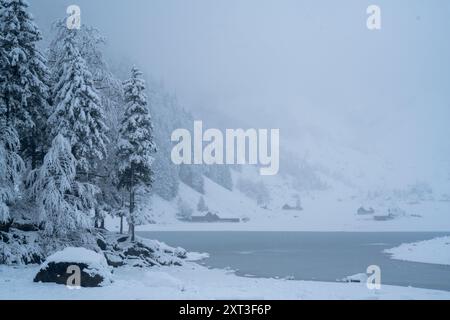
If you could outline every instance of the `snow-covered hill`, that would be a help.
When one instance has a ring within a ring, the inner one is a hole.
[[[205,177],[204,195],[181,182],[178,197],[169,202],[156,195],[147,197],[145,206],[150,212],[155,223],[138,227],[139,231],[155,230],[252,230],[256,231],[277,230],[347,231],[450,231],[450,201],[427,189],[422,190],[418,184],[402,191],[392,192],[383,189],[378,193],[365,193],[337,179],[333,180],[325,175],[321,176],[328,186],[321,190],[299,190],[293,177],[289,175],[280,175],[262,178],[254,167],[244,167],[238,171],[232,170],[234,185],[233,192]],[[196,223],[183,221],[178,218],[180,201],[192,210],[193,215],[205,215],[197,210],[197,204],[203,196],[209,212],[218,214],[222,218],[241,218],[241,223]],[[252,193],[240,191],[242,182],[246,180],[245,186],[263,186],[267,198],[260,199]],[[118,221],[109,219],[106,224],[111,229],[118,229]],[[299,201],[302,210],[294,209]],[[362,211],[357,210],[362,207],[367,212]],[[292,208],[286,211],[286,205]]]

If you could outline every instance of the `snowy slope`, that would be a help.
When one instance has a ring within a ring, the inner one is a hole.
[[[271,177],[260,177],[255,168],[248,167],[239,172],[232,170],[233,180],[246,179],[254,181],[262,181],[269,191],[270,200],[265,208],[257,204],[256,200],[245,195],[235,187],[233,191],[226,189],[205,177],[205,195],[200,194],[185,184],[181,184],[178,198],[168,202],[157,196],[148,197],[146,205],[156,223],[138,227],[139,231],[168,230],[248,230],[261,231],[282,230],[305,231],[450,231],[450,201],[444,201],[438,197],[422,200],[411,201],[409,196],[384,195],[375,197],[368,197],[366,193],[359,193],[357,189],[336,181],[329,187],[323,190],[309,191],[300,191],[295,188],[292,177],[283,175],[279,175]],[[192,208],[195,215],[202,215],[196,209],[199,199],[203,196],[210,211],[218,214],[222,217],[236,217],[247,221],[239,223],[196,223],[184,222],[177,219],[178,206],[177,202],[179,197]],[[302,210],[282,210],[283,205],[287,204],[294,206],[296,195],[300,195]],[[361,207],[374,209],[375,213],[366,215],[358,215],[357,210]],[[112,230],[118,230],[118,220],[107,219],[107,227]],[[390,213],[394,215],[393,219],[385,219]],[[331,179],[326,182],[330,184]]]

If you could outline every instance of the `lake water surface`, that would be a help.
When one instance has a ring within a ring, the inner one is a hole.
[[[298,280],[333,281],[358,273],[364,273],[369,265],[377,265],[381,268],[383,284],[445,290],[450,291],[450,266],[446,266],[393,260],[382,250],[397,246],[403,243],[420,241],[442,236],[449,235],[450,233],[416,232],[357,232],[353,233],[343,232],[140,232],[141,236],[162,241],[172,246],[180,246],[190,251],[208,252],[211,257],[203,261],[206,266],[217,268],[232,268],[239,275],[244,276],[292,278]]]

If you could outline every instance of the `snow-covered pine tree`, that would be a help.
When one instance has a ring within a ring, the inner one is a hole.
[[[102,52],[101,47],[105,45],[106,41],[97,29],[84,24],[73,34],[75,43],[81,55],[85,61],[88,69],[92,75],[95,87],[102,101],[102,105],[107,113],[106,124],[110,127],[110,131],[116,132],[114,126],[120,122],[117,111],[123,106],[122,82],[111,72]],[[59,68],[60,63],[64,56],[64,40],[70,31],[67,29],[65,20],[58,20],[53,25],[53,29],[56,34],[49,47],[48,54],[49,68],[55,76]]]
[[[181,198],[178,198],[177,204],[177,208],[178,212],[177,213],[177,217],[182,220],[191,220],[192,216],[194,210],[192,209],[190,205]]]
[[[232,179],[230,166],[224,165],[210,165],[205,168],[205,175],[213,181],[217,183],[227,189],[231,191],[233,190],[233,181]]]
[[[128,221],[130,228],[131,236],[131,240],[135,241],[135,225],[141,219],[137,215],[142,214],[142,210],[136,210],[136,203],[135,199],[136,191],[140,188],[151,185],[153,181],[153,172],[152,167],[153,159],[153,155],[156,151],[156,147],[154,143],[152,123],[147,104],[147,97],[145,93],[145,82],[142,78],[142,74],[137,68],[133,68],[131,74],[131,78],[123,83],[126,108],[120,129],[120,140],[118,148],[118,155],[120,162],[118,175],[119,179],[119,187],[126,189],[129,193],[129,210]]]
[[[202,166],[192,166],[183,164],[179,166],[179,176],[180,180],[198,192],[202,194],[205,194],[203,173],[204,169]]]
[[[151,191],[168,201],[175,199],[178,193],[180,179],[179,178],[179,170],[178,166],[172,163],[170,155],[172,148],[172,143],[166,138],[171,136],[172,131],[181,126],[177,118],[179,114],[175,97],[166,93],[162,84],[150,81],[149,85],[150,101],[150,111],[154,120],[155,141],[158,147],[158,152],[155,156],[154,166],[155,176],[155,182],[152,187]]]
[[[63,41],[63,50],[56,73],[53,77],[56,81],[52,88],[55,109],[50,117],[49,121],[53,131],[53,135],[62,134],[70,143],[72,153],[77,161],[77,173],[81,175],[85,175],[89,178],[95,160],[104,158],[106,154],[106,146],[108,139],[106,134],[108,129],[105,123],[105,116],[100,99],[95,88],[92,75],[86,66],[86,62],[81,55],[77,46],[76,33],[79,31],[75,29],[71,30],[67,29],[66,35]]]
[[[109,142],[106,147],[108,158],[95,161],[96,175],[92,182],[96,184],[101,190],[97,198],[95,225],[99,227],[103,227],[105,214],[113,214],[122,210],[122,196],[115,186],[117,186],[115,172],[117,172],[117,165],[116,152],[119,136],[120,117],[123,113],[123,96],[122,83],[111,71],[104,57],[101,49],[106,43],[105,39],[97,29],[83,24],[79,30],[75,33],[75,41],[80,53],[93,77],[94,86],[101,100],[101,104],[105,113],[105,123],[109,128],[107,135]],[[58,20],[53,25],[53,29],[55,36],[49,47],[48,55],[49,67],[53,75],[57,75],[60,64],[64,56],[64,40],[67,36],[68,31],[65,20]],[[57,78],[52,81],[57,82]]]
[[[206,204],[203,196],[201,196],[197,205],[197,211],[202,212],[207,212],[209,210]]]
[[[6,55],[6,51],[1,44],[3,40],[3,37],[1,33],[0,35],[0,70],[4,70],[2,69],[7,65],[8,61]],[[4,92],[0,91],[0,119],[5,120],[6,120],[7,109],[4,100],[3,93]],[[0,88],[2,88],[4,84],[5,80],[5,78],[2,72],[0,72]],[[0,15],[2,15],[4,11],[4,9],[3,0],[0,0]]]
[[[18,185],[20,184],[24,168],[24,164],[21,158],[18,154],[20,148],[20,144],[18,136],[15,130],[0,123],[0,225],[6,222],[10,219],[9,210],[10,205],[13,204],[18,194]]]
[[[23,0],[0,0],[0,46],[1,50],[0,67],[0,96],[3,101],[3,108],[7,122],[17,129],[21,142],[23,159],[30,160],[34,169],[42,160],[46,145],[45,126],[49,110],[48,105],[48,71],[45,58],[39,50],[37,44],[42,38],[39,30],[28,11],[28,3]]]
[[[164,143],[160,143],[161,139],[155,139],[158,146],[158,152],[155,156],[154,166],[153,166],[155,173],[155,182],[151,191],[168,201],[172,200],[177,197],[179,185],[178,169],[176,165],[171,162],[170,151],[168,147],[167,138]],[[169,133],[166,137],[171,135]]]
[[[88,213],[95,201],[95,193],[98,191],[96,187],[87,183],[81,183],[76,180],[76,168],[77,162],[71,151],[71,147],[67,139],[59,133],[54,139],[50,148],[44,158],[42,166],[38,169],[31,171],[29,178],[29,183],[31,186],[31,196],[36,200],[39,211],[39,220],[45,224],[45,234],[51,237],[63,238],[71,233],[81,229],[89,228],[92,220]]]

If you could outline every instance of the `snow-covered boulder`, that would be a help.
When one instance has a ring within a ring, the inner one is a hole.
[[[40,269],[34,278],[34,282],[48,282],[66,285],[72,285],[72,283],[68,283],[68,279],[74,274],[74,267],[78,267],[80,271],[80,278],[79,285],[82,287],[96,287],[105,285],[111,283],[112,274],[104,255],[84,248],[67,247],[63,250],[55,253],[47,258],[45,262],[41,265]]]
[[[367,282],[368,277],[367,274],[363,273],[359,273],[357,274],[356,274],[349,276],[346,277],[339,281],[345,282],[352,283],[363,283]]]
[[[148,267],[157,266],[182,265],[182,260],[187,258],[187,251],[181,248],[174,248],[155,240],[150,240],[139,237],[136,237],[136,241],[132,242],[131,243],[129,235],[120,235],[107,232],[103,232],[102,236],[103,238],[105,250],[103,250],[108,264],[113,267],[119,267],[123,265],[127,265],[137,267]]]
[[[116,268],[124,265],[125,263],[124,259],[125,257],[121,254],[113,252],[104,252],[105,257],[107,261],[108,265]]]

